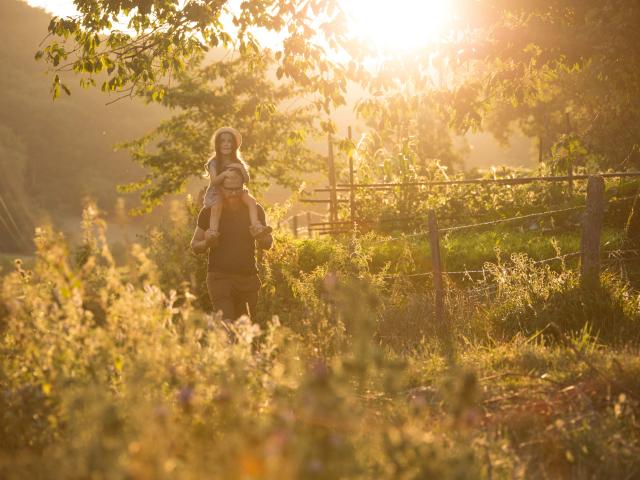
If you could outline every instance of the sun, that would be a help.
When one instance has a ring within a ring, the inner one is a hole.
[[[391,52],[406,51],[443,41],[449,33],[451,27],[454,11],[452,0],[396,0],[392,1],[370,0],[342,0],[342,6],[349,20],[349,29],[351,34],[367,42],[380,52]]]

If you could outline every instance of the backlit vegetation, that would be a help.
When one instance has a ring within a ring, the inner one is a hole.
[[[273,250],[264,255],[262,313],[254,324],[243,318],[234,324],[231,337],[205,309],[198,282],[174,282],[176,290],[158,287],[178,275],[179,259],[152,260],[162,241],[167,249],[172,230],[156,231],[144,245],[132,245],[120,263],[114,260],[103,237],[105,225],[89,206],[84,217],[84,244],[71,249],[60,235],[44,228],[36,234],[37,258],[29,268],[19,264],[3,278],[0,329],[0,473],[3,478],[43,478],[54,472],[62,478],[547,478],[633,478],[637,473],[640,436],[637,424],[640,372],[637,349],[639,295],[612,273],[605,274],[602,290],[584,297],[569,267],[539,266],[523,255],[487,266],[488,276],[499,285],[496,296],[471,298],[453,283],[449,289],[448,308],[455,335],[453,355],[445,355],[432,314],[428,282],[388,276],[391,267],[374,268],[374,237],[340,242],[329,239],[296,241],[281,232]],[[405,248],[395,268],[411,268],[410,245]],[[174,218],[177,232],[191,217]]]

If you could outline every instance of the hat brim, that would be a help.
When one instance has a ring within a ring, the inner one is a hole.
[[[238,149],[242,143],[242,137],[239,131],[231,127],[222,127],[215,131],[213,138],[214,138],[214,143],[217,142],[218,137],[222,134],[225,133],[230,133],[235,138],[237,146]]]

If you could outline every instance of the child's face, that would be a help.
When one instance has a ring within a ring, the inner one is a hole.
[[[232,134],[228,133],[222,133],[219,137],[219,143],[220,153],[224,155],[229,155],[233,152],[234,146],[234,139]]]

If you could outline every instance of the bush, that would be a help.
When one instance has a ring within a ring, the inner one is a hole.
[[[191,293],[163,292],[150,281],[160,278],[145,249],[133,245],[128,265],[115,265],[105,242],[100,222],[90,211],[85,218],[85,242],[74,257],[58,234],[41,229],[36,240],[38,251],[33,271],[19,270],[2,279],[2,300],[7,308],[7,322],[0,341],[0,380],[2,384],[0,427],[0,477],[9,479],[46,477],[52,472],[63,478],[231,478],[250,477],[315,478],[424,476],[433,474],[446,478],[475,478],[478,470],[472,450],[455,439],[427,440],[413,430],[411,416],[400,415],[394,426],[374,420],[377,411],[361,399],[371,388],[394,395],[406,387],[401,365],[387,358],[371,337],[375,326],[376,290],[366,279],[343,287],[334,297],[336,319],[351,333],[328,355],[318,349],[327,339],[300,336],[273,319],[263,330],[244,317],[231,325],[233,342],[218,320],[195,309]]]
[[[522,334],[528,336],[541,333],[552,338],[575,335],[587,327],[600,341],[612,344],[634,343],[640,340],[640,319],[639,296],[610,272],[601,276],[601,287],[587,289],[580,286],[578,273],[563,266],[559,271],[555,271],[548,265],[538,264],[522,253],[511,256],[512,265],[490,264],[486,266],[498,286],[498,292],[494,303],[485,311],[486,319],[491,328],[491,335],[506,339]]]

